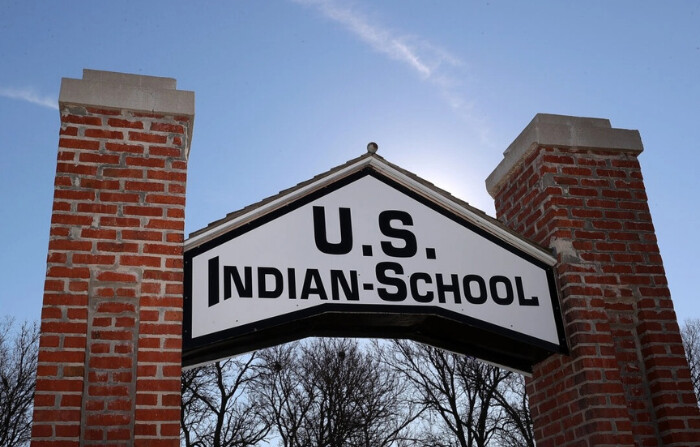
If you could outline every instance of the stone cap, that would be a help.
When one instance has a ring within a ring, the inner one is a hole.
[[[176,90],[176,80],[172,78],[149,76],[83,69],[83,79],[62,78],[59,99],[59,105],[67,104],[132,110],[141,112],[160,113],[194,117],[194,91]]]
[[[191,144],[194,116],[194,91],[176,90],[176,79],[170,78],[85,69],[83,69],[83,79],[62,78],[59,99],[59,107],[74,105],[113,109],[124,109],[141,112],[183,116],[191,117],[190,128],[188,132],[186,153],[189,154]]]
[[[601,149],[611,151],[620,151],[638,154],[642,152],[643,147],[640,135],[638,130],[632,130],[612,128],[609,119],[579,117],[549,114],[537,114],[521,133],[509,146],[504,152],[504,158],[485,181],[487,190],[491,196],[495,197],[500,188],[520,162],[535,148],[541,146],[561,147],[583,149]]]

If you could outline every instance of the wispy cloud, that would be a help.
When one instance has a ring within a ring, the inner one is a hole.
[[[462,80],[467,77],[464,67],[465,63],[445,49],[431,44],[421,37],[392,30],[388,27],[369,18],[361,11],[352,7],[350,2],[342,2],[335,0],[292,0],[297,3],[314,8],[325,17],[338,23],[376,51],[405,65],[423,80],[435,86],[439,94],[455,112],[473,124],[483,126],[483,120],[473,113],[474,102],[466,100]]]
[[[40,95],[34,89],[28,88],[6,88],[0,87],[0,96],[20,100],[48,108],[54,109],[58,110],[58,104],[57,99],[53,97]]]

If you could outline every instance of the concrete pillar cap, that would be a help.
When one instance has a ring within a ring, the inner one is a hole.
[[[579,117],[549,114],[537,114],[514,141],[509,146],[504,152],[504,158],[485,181],[487,190],[491,196],[495,197],[502,185],[516,168],[532,150],[540,146],[562,147],[582,149],[598,149],[612,151],[620,151],[638,154],[642,152],[643,146],[638,130],[632,130],[612,128],[609,119]]]
[[[176,90],[176,79],[169,78],[83,69],[83,79],[63,78],[59,97],[59,104],[82,105],[87,106],[126,109],[143,112],[172,114],[194,117],[194,91]]]
[[[62,78],[59,98],[59,106],[62,110],[64,106],[85,106],[112,109],[124,109],[138,112],[153,113],[189,117],[193,125],[195,111],[194,106],[194,91],[176,90],[176,79],[170,78],[85,69],[83,69],[83,79]],[[192,135],[192,127],[190,127],[187,144],[187,153],[189,153]]]

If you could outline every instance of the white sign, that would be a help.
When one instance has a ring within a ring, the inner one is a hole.
[[[562,339],[553,308],[553,281],[547,265],[537,261],[471,224],[465,219],[397,186],[379,175],[359,175],[355,180],[282,211],[262,223],[253,221],[210,243],[186,258],[189,282],[187,340],[210,339],[219,333],[237,331],[268,321],[285,322],[285,316],[308,315],[315,308],[330,310],[341,304],[345,312],[377,312],[408,311],[429,313],[433,310],[468,321],[501,328],[547,345],[559,346]]]

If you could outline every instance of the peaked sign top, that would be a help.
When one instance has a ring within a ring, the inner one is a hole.
[[[552,267],[557,260],[542,248],[521,238],[481,211],[377,155],[375,150],[267,199],[232,214],[191,235],[185,244],[185,314],[183,364],[192,365],[308,336],[351,336],[413,339],[525,372],[554,352],[566,352]]]

